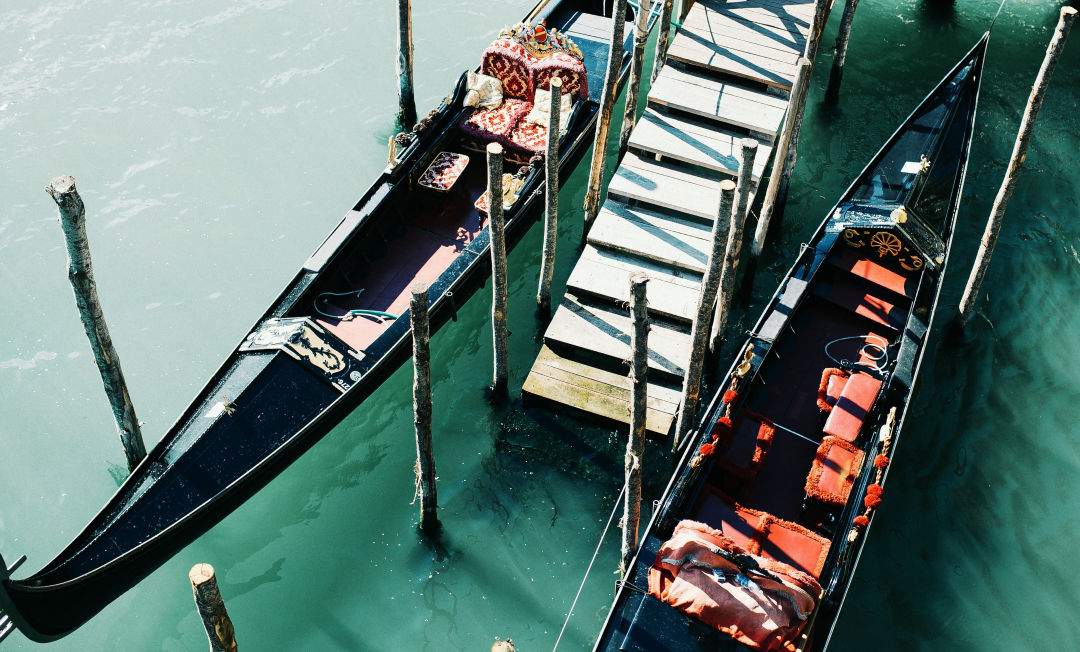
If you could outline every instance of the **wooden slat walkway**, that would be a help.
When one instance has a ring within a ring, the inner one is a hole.
[[[708,0],[694,4],[671,44],[667,62],[649,91],[647,108],[630,136],[629,148],[608,187],[608,196],[588,233],[586,245],[567,282],[567,291],[544,336],[545,342],[522,389],[526,398],[567,406],[614,422],[629,423],[630,382],[627,378],[631,323],[627,308],[630,275],[638,270],[648,273],[647,299],[650,318],[647,430],[655,435],[668,436],[677,416],[684,372],[690,358],[690,330],[699,301],[701,281],[712,245],[712,224],[717,219],[720,181],[737,176],[739,140],[750,136],[760,142],[751,178],[760,185],[788,107],[787,93],[808,38],[814,9],[813,0]]]

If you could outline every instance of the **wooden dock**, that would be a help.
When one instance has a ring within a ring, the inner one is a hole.
[[[708,0],[695,3],[669,46],[667,62],[648,93],[648,105],[630,137],[629,148],[609,185],[607,198],[589,232],[586,245],[569,279],[566,294],[545,333],[543,347],[522,388],[527,399],[552,402],[618,422],[629,423],[630,382],[627,378],[631,324],[627,309],[630,273],[642,269],[651,277],[647,287],[650,319],[647,430],[662,437],[670,433],[680,405],[683,378],[690,356],[690,330],[711,245],[711,229],[719,208],[720,182],[738,175],[738,141],[749,136],[760,142],[753,171],[755,192],[772,156],[772,146],[783,124],[798,59],[804,53],[814,14],[813,0]]]

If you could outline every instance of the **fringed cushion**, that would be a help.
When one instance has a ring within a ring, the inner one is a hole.
[[[855,441],[882,385],[882,381],[867,373],[857,372],[849,377],[838,399],[830,412],[823,429],[826,435],[831,435],[850,442]]]
[[[545,151],[547,143],[548,131],[547,127],[531,122],[523,121],[515,128],[510,137],[511,144],[516,147],[526,152],[533,153],[540,153]]]
[[[534,93],[533,74],[531,68],[536,62],[536,58],[521,44],[510,38],[497,38],[484,52],[482,58],[482,73],[498,78],[501,82],[503,98],[511,97],[530,101]]]
[[[763,537],[760,541],[761,547],[761,556],[790,565],[815,577],[819,577],[823,569],[830,546],[829,540],[796,523],[780,519],[767,514],[760,531]]]
[[[839,398],[842,391],[850,374],[848,372],[835,368],[826,368],[823,373],[818,391],[817,405],[822,412],[830,412]]]
[[[661,546],[655,562],[649,570],[649,594],[746,644],[761,650],[792,650],[821,593],[820,585],[814,578],[788,564],[749,554],[720,532],[695,521],[684,520],[677,525],[670,539]]]
[[[827,504],[843,506],[846,502],[863,463],[864,455],[863,451],[851,443],[828,435],[823,440],[818,449],[805,485],[806,494],[812,498]]]
[[[748,480],[755,476],[763,463],[772,443],[775,429],[771,421],[764,417],[744,410],[737,418],[731,431],[731,438],[722,457],[718,461],[725,472],[739,479]],[[723,446],[723,435],[721,434],[721,442]]]
[[[532,66],[534,89],[550,89],[550,80],[557,75],[563,82],[562,93],[580,99],[586,99],[588,95],[587,71],[582,61],[565,52],[555,52],[541,59]]]
[[[417,182],[420,186],[445,193],[452,187],[464,171],[469,161],[469,157],[465,155],[447,152],[441,152],[432,162]]]
[[[484,143],[497,142],[507,147],[511,146],[511,135],[514,129],[521,120],[531,109],[531,103],[515,99],[507,99],[499,108],[491,110],[477,110],[468,115],[460,124],[461,131],[467,136]]]
[[[704,490],[692,514],[695,521],[699,521],[719,530],[736,544],[751,553],[757,555],[760,551],[760,544],[757,540],[760,527],[766,514],[760,511],[747,508],[737,504],[728,496],[712,485],[708,485]]]

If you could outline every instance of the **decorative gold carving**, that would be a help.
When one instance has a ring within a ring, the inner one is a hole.
[[[895,256],[901,251],[901,241],[896,235],[885,232],[877,232],[871,237],[870,246],[877,249],[879,257],[891,256]]]

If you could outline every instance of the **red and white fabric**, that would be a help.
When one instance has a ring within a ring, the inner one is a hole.
[[[476,110],[469,114],[460,124],[460,129],[467,135],[483,143],[498,142],[507,147],[512,146],[511,135],[514,129],[522,119],[532,109],[532,104],[518,99],[507,99],[499,108],[490,110]]]
[[[441,152],[432,162],[417,182],[419,186],[442,192],[448,192],[464,171],[469,161],[468,155],[446,152]]]

